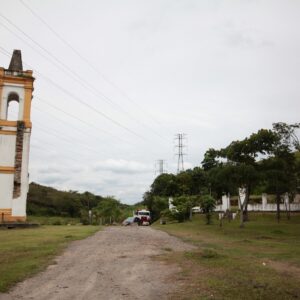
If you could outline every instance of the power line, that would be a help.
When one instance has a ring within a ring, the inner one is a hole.
[[[118,142],[121,141],[126,143],[131,144],[130,142],[116,136],[105,130],[101,128],[96,126],[92,123],[87,122],[87,121],[80,118],[50,103],[43,98],[39,97],[40,96],[35,96],[35,98],[40,100],[41,102],[41,103],[45,104],[50,107],[62,113],[75,120],[80,122],[85,125],[98,131],[100,131],[106,134],[110,137],[111,137],[115,138]]]
[[[64,93],[74,100],[75,100],[85,106],[92,110],[94,112],[100,115],[106,119],[113,123],[117,126],[120,127],[134,135],[140,138],[145,140],[146,139],[142,136],[136,133],[127,127],[123,125],[119,122],[113,119],[102,112],[98,110],[94,107],[85,102],[78,97],[61,86],[48,77],[44,75],[38,71],[34,71],[45,80],[49,82]],[[0,48],[5,50],[5,52],[9,53],[6,49],[0,46]],[[26,63],[29,67],[33,69],[33,67],[29,65],[31,64]],[[4,54],[8,56],[10,55]]]
[[[79,131],[82,135],[86,136],[88,135],[93,138],[99,139],[99,141],[101,141],[103,144],[103,140],[100,140],[99,138],[99,136],[94,135],[87,131],[79,127],[74,126],[73,124],[61,119],[57,117],[53,114],[48,111],[46,112],[39,108],[40,107],[32,106],[35,109],[45,114],[46,114],[52,118],[62,123],[67,125],[72,128],[74,128],[78,133]]]
[[[35,121],[35,123],[34,127],[43,132],[44,133],[51,135],[64,141],[71,144],[73,147],[74,145],[74,138],[72,137],[68,138],[70,137],[63,135],[61,135],[61,132],[59,132],[56,130],[52,128],[53,129],[44,128],[46,127],[39,122]],[[95,152],[93,153],[100,154],[96,150],[81,142],[75,140],[76,142],[76,144],[78,144],[84,147],[90,151]],[[16,117],[17,117],[16,113],[15,116]],[[73,153],[75,153],[74,151]]]
[[[96,96],[100,96],[105,101],[111,104],[116,107],[131,118],[138,122],[143,126],[149,129],[158,136],[163,139],[163,137],[151,128],[147,126],[142,122],[131,115],[128,111],[124,110],[121,106],[117,104],[110,98],[94,87],[77,73],[60,60],[54,55],[39,43],[33,39],[25,32],[6,17],[0,13],[0,16],[4,19],[11,25],[15,28],[36,45],[45,52],[55,61],[54,64],[57,68],[61,70],[86,89],[87,89],[91,92]],[[2,22],[0,24],[4,27],[15,36],[20,39],[28,45],[27,42],[12,31],[6,26]],[[30,45],[29,46],[33,50],[38,52],[41,55],[47,60],[50,60]],[[67,74],[66,69],[68,72]]]
[[[48,153],[49,150],[48,147],[50,147],[57,151],[58,150],[57,145],[54,145],[41,139],[36,138],[31,136],[32,141],[40,141],[44,147],[45,143],[47,146],[47,149],[46,147],[44,148],[45,152],[43,153]],[[68,149],[68,153],[67,154],[64,152],[59,152],[59,155],[64,155],[64,156],[69,158],[72,159],[69,154],[70,152],[74,154],[81,160],[82,160],[82,153],[78,153],[73,151],[73,150]],[[37,147],[41,147],[40,143],[39,145],[38,146],[32,143],[30,145],[30,149],[32,146],[36,148]],[[74,159],[73,159],[74,161],[76,160]]]
[[[75,119],[80,121],[85,124],[94,128],[98,130],[102,130],[92,124],[80,119],[77,117],[69,113],[64,111],[53,105],[47,102],[47,106],[48,105],[58,110]],[[8,51],[4,48],[0,46],[0,52],[9,57],[10,57],[10,55]],[[37,74],[49,80],[52,80],[42,74],[40,72],[36,71]],[[37,96],[36,97],[36,98],[40,99],[44,102],[42,103],[46,103],[46,101]],[[119,138],[118,138],[117,137],[118,141],[123,140]],[[52,81],[52,83],[56,85],[56,83]],[[29,67],[31,67],[30,65],[26,63]],[[61,88],[59,87],[61,86],[57,85],[58,88]],[[51,134],[49,131],[46,133]],[[64,91],[67,93],[68,93],[65,89]],[[70,142],[69,139],[67,142],[71,143]],[[44,130],[41,128],[40,128],[40,130]],[[76,97],[74,94],[73,97]],[[128,142],[130,145],[132,144]],[[111,136],[110,132],[109,135]],[[72,96],[72,95],[73,94],[69,95]],[[73,145],[73,140],[72,143]],[[42,127],[44,126],[40,126]],[[93,149],[92,151],[94,151]],[[52,134],[53,136],[53,133]],[[56,136],[57,138],[57,135]]]
[[[41,125],[38,125],[41,123],[36,124],[37,122],[35,121],[35,127],[44,133],[51,135],[59,139],[71,144],[73,147],[75,141],[76,145],[80,145],[85,148],[92,152],[97,153],[95,154],[99,155],[99,152],[83,143],[77,140],[77,142],[74,138],[70,138],[69,140],[69,137],[61,135],[59,132],[53,129],[48,129]]]
[[[158,123],[156,119],[154,119],[152,115],[148,112],[142,109],[140,105],[131,99],[122,89],[106,76],[101,72],[84,56],[75,48],[69,43],[68,43],[66,39],[61,36],[58,32],[54,30],[52,26],[50,26],[48,22],[47,22],[37,13],[27,4],[22,0],[19,0],[21,4],[29,10],[33,16],[34,16],[48,28],[58,39],[70,49],[92,69],[108,83],[113,87],[130,102],[139,107],[140,110],[149,116],[157,123],[160,125],[160,123]]]
[[[70,140],[67,140],[60,136],[55,134],[48,129],[48,130],[43,127],[44,128],[42,128],[35,124],[34,127],[35,128],[39,129],[38,130],[51,135],[59,139],[60,140],[67,141],[65,142],[70,143]],[[45,144],[51,147],[55,148],[56,151],[57,149],[57,144],[56,147],[48,141],[46,142],[39,139],[32,135],[32,130],[31,133],[31,139],[34,141],[39,140],[44,146]],[[82,153],[78,153],[73,151],[73,147],[72,150],[67,150],[69,151],[76,155],[80,156],[82,159]],[[14,113],[13,116],[16,121],[18,118],[17,113]],[[74,146],[73,142],[72,145],[73,146]],[[31,148],[31,145],[30,146]]]

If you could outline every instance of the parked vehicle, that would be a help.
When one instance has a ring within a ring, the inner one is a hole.
[[[143,209],[142,209],[135,211],[134,216],[134,217],[138,218],[138,225],[143,226],[141,225],[149,226],[151,223],[151,215],[149,210]]]
[[[126,226],[131,225],[134,221],[134,217],[129,217],[125,219],[122,223],[122,225]]]
[[[135,216],[131,217],[129,217],[125,219],[122,223],[122,225],[126,226],[131,225],[134,223],[139,223],[140,219]]]

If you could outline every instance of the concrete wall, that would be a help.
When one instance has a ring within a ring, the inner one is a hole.
[[[277,211],[277,205],[273,203],[271,204],[267,204],[264,208],[262,204],[248,204],[248,211],[268,211],[270,212],[275,211],[273,212]],[[300,211],[300,203],[290,203],[290,211]],[[287,208],[286,208],[285,204],[280,204],[280,210],[282,211],[286,211]]]
[[[270,212],[277,211],[277,207],[276,203],[267,203],[267,194],[262,194],[262,202],[258,204],[248,204],[248,208],[247,206],[248,211],[261,211]],[[298,202],[294,202],[290,203],[289,200],[287,193],[283,195],[284,203],[280,203],[280,210],[284,211],[288,208],[291,211],[300,211],[300,203]],[[222,197],[222,204],[216,206],[216,207],[215,211],[224,212],[228,209],[230,209],[230,205],[228,205],[228,200],[230,204],[230,200],[226,195]],[[296,195],[294,199],[298,199],[298,195]]]

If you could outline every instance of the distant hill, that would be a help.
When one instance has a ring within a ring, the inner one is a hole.
[[[49,187],[38,184],[33,182],[34,183],[30,183],[29,188],[27,204],[27,215],[54,216],[58,216],[79,217],[82,215],[82,211],[86,211],[95,207],[103,200],[103,196],[98,196],[88,192],[80,193],[73,191],[60,191],[54,188]]]

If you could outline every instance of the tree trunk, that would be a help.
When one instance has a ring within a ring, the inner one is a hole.
[[[295,196],[294,193],[291,193],[290,197],[291,196],[288,202],[287,207],[287,219],[290,220],[291,211],[290,206],[290,201],[294,201],[293,200]]]
[[[250,188],[248,185],[246,188],[246,195],[244,205],[244,209],[243,214],[244,222],[250,221],[249,220],[248,209],[248,205],[250,197]]]
[[[240,217],[240,228],[243,228],[244,226],[244,219],[243,210],[243,206],[244,205],[240,204],[241,208]]]
[[[280,220],[280,193],[278,192],[277,191],[276,196],[277,212],[276,217],[277,215],[277,221],[279,224]]]
[[[243,216],[244,210],[244,206],[241,201],[240,196],[239,194],[238,199],[238,200],[240,204],[240,228],[243,228],[244,226],[244,214]]]

